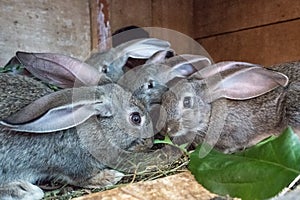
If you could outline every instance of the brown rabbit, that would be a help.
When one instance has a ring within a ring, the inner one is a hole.
[[[216,148],[225,152],[230,152],[245,148],[256,143],[264,138],[273,134],[278,135],[288,125],[292,126],[299,133],[300,121],[300,107],[299,103],[300,91],[300,63],[289,63],[280,65],[273,68],[281,72],[266,69],[258,65],[242,62],[221,62],[205,68],[191,75],[188,80],[182,80],[172,87],[169,91],[164,94],[162,101],[162,110],[167,113],[166,125],[164,130],[173,137],[175,143],[193,143],[196,145],[203,142],[207,142]]]

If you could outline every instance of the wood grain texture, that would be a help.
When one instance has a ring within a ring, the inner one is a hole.
[[[62,53],[84,59],[90,52],[90,26],[88,0],[67,0],[63,1],[57,0],[25,0],[21,1],[17,0],[1,0],[0,3],[0,51],[0,67],[7,63],[12,56],[14,56],[16,51],[45,52],[53,52]]]
[[[229,32],[265,25],[266,25],[298,18],[300,17],[300,1],[288,0],[272,0],[274,1],[264,0],[255,1],[251,0],[194,0],[194,16],[195,38],[201,38],[213,35]]]
[[[111,48],[111,29],[109,21],[110,19],[110,10],[109,5],[107,0],[89,0],[90,21],[91,37],[91,51],[94,52],[102,52],[107,50]]]
[[[296,20],[288,22],[247,30],[198,40],[198,41],[209,53],[215,62],[227,60],[238,60],[261,64],[268,66],[273,64],[296,60],[300,60],[300,39],[299,35],[300,31],[300,20]]]
[[[116,30],[126,26],[133,25],[139,26],[142,27],[146,27],[151,26],[152,20],[152,4],[151,0],[121,0],[123,1],[117,0],[108,0],[111,14],[110,19],[111,26],[112,28],[112,32],[116,31]]]
[[[141,182],[128,185],[124,187],[120,187],[102,192],[97,193],[73,199],[75,200],[98,200],[102,199],[109,200],[115,199],[130,200],[139,200],[143,199],[152,200],[182,200],[191,199],[208,200],[212,199],[218,196],[211,193],[198,184],[189,171],[182,173],[151,181]]]
[[[166,28],[181,32],[191,37],[195,36],[194,35],[194,30],[193,7],[193,0],[153,0],[152,9],[152,16],[153,20],[152,22],[152,26]]]

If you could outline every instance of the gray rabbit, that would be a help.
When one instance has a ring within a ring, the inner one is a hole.
[[[172,137],[174,142],[180,144],[187,143],[196,145],[203,142],[206,142],[218,149],[225,152],[231,152],[248,147],[273,134],[278,135],[288,125],[292,126],[299,134],[300,120],[300,107],[299,103],[300,91],[300,72],[299,63],[287,63],[275,67],[276,71],[264,68],[258,65],[242,62],[222,62],[204,68],[193,74],[187,79],[182,80],[177,83],[167,92],[162,96],[162,106],[161,111],[167,113],[167,117],[164,132],[168,134]]]
[[[105,52],[93,54],[84,62],[72,57],[55,53],[35,53],[17,52],[16,57],[21,64],[25,66],[25,69],[29,71],[34,77],[38,78],[44,82],[63,88],[66,88],[104,84],[110,82],[117,82],[120,77],[125,73],[123,68],[128,58],[147,59],[159,50],[167,50],[170,46],[169,42],[154,38],[148,38],[146,39],[138,39],[126,42]]]
[[[0,81],[1,85],[0,90],[0,98],[1,102],[0,105],[0,120],[5,118],[14,113],[38,98],[50,93],[53,92],[51,89],[42,83],[26,76],[15,75],[3,73],[0,73]]]
[[[133,93],[133,96],[142,102],[150,114],[152,121],[153,126],[155,133],[162,129],[165,119],[165,115],[159,112],[161,104],[161,97],[165,92],[169,90],[168,82],[175,80],[178,78],[186,78],[198,70],[202,68],[211,64],[210,60],[204,56],[187,54],[179,55],[169,58],[167,58],[169,51],[163,50],[156,53],[151,57],[147,61],[144,65],[135,68],[127,72],[121,77],[117,83],[123,87],[129,90]]]
[[[147,60],[145,64],[137,67],[129,71],[122,76],[117,83],[123,87],[129,89],[133,94],[136,98],[143,102],[146,107],[149,107],[154,104],[161,104],[161,95],[168,90],[167,83],[172,80],[178,78],[186,78],[195,72],[200,68],[202,68],[211,64],[211,61],[207,58],[203,56],[199,55],[194,55],[188,54],[178,55],[167,59],[166,56],[170,51],[163,50],[156,53],[151,57]]]
[[[123,174],[113,169],[130,172],[134,171],[136,166],[131,166],[136,162],[142,162],[146,159],[144,166],[156,162],[151,160],[152,155],[160,154],[146,154],[141,153],[152,147],[153,141],[153,132],[151,122],[147,113],[144,108],[130,93],[115,84],[107,84],[100,86],[92,86],[61,90],[57,92],[52,92],[38,82],[27,77],[15,76],[8,74],[0,74],[1,84],[1,103],[13,112],[2,111],[0,124],[0,199],[24,200],[29,199],[42,199],[43,193],[35,184],[43,180],[57,180],[78,186],[90,188],[103,187],[114,184],[122,178]],[[17,103],[24,100],[23,104]]]

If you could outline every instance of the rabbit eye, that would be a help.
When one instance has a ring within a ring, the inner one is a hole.
[[[130,121],[135,125],[140,125],[142,120],[141,115],[140,117],[140,113],[136,112],[132,112],[134,113],[131,113],[130,117]]]
[[[184,98],[183,103],[183,107],[186,108],[191,108],[192,106],[192,98],[189,96],[185,97]]]
[[[154,88],[155,87],[155,83],[154,80],[149,80],[148,85],[147,84],[148,88]]]
[[[102,68],[102,72],[104,73],[108,73],[108,66],[106,65],[105,64]]]

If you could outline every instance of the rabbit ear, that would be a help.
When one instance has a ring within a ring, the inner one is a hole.
[[[80,124],[87,120],[92,116],[97,115],[108,117],[112,116],[112,108],[111,103],[106,100],[104,93],[100,94],[95,97],[95,87],[86,88],[83,87],[79,88],[62,90],[45,96],[35,101],[6,119],[7,120],[0,121],[1,124],[7,127],[11,130],[22,132],[41,133],[48,133],[68,129]]]
[[[122,52],[122,54],[128,58],[129,57],[139,59],[147,59],[152,56],[152,55],[158,51],[165,50],[169,49],[170,45],[170,43],[166,41],[154,38],[149,38],[145,39],[140,39],[132,40],[128,42],[122,44],[116,47],[117,52]]]
[[[288,77],[281,73],[275,71],[269,70],[259,66],[247,63],[246,65],[241,64],[241,62],[235,62],[238,64],[233,66],[231,61],[230,65],[233,67],[223,66],[224,70],[219,74],[215,74],[214,76],[210,76],[205,80],[208,86],[208,98],[212,101],[224,97],[229,99],[238,100],[244,100],[254,98],[264,94],[280,86],[286,86],[288,83]],[[212,69],[213,72],[216,69]],[[221,76],[218,78],[217,76]]]
[[[211,61],[207,57],[199,55],[183,54],[184,55],[177,56],[170,58],[168,62],[172,63],[173,62],[177,63],[170,69],[173,74],[178,77],[187,77],[191,75],[197,71],[198,70],[202,69],[207,66],[211,65]]]
[[[204,79],[215,75],[219,73],[223,73],[230,70],[241,70],[246,68],[255,67],[260,67],[260,66],[255,64],[244,62],[228,61],[224,61],[226,62],[220,62],[205,68],[201,69],[197,72],[191,75],[190,78],[197,79]]]
[[[73,87],[75,83],[81,85],[96,85],[101,78],[105,78],[96,69],[81,61],[77,59],[67,56],[59,54],[51,53],[35,53],[17,52],[16,55],[17,59],[23,64],[28,71],[29,71],[36,77],[47,83],[53,84],[62,88],[69,88]]]
[[[154,54],[147,60],[145,64],[153,64],[162,63],[169,57],[175,56],[174,55],[174,51],[172,50],[163,50],[159,51]]]

